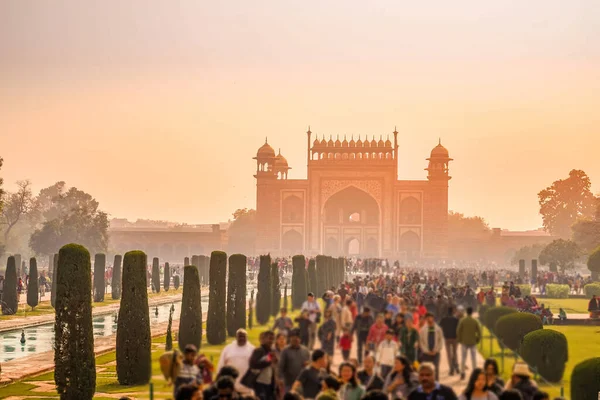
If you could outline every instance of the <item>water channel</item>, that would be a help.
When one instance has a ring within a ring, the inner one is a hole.
[[[44,352],[53,350],[54,334],[54,323],[47,323],[16,330],[8,331],[0,333],[0,363],[22,358]],[[117,312],[109,314],[100,315],[93,318],[93,327],[94,337],[104,337],[116,334],[117,324]],[[150,320],[151,326],[168,321],[169,311],[172,303],[175,307],[174,318],[179,318],[181,307],[181,301],[150,307]],[[203,301],[202,306],[204,311],[208,311],[208,302]],[[22,333],[24,333],[25,340],[22,344]]]

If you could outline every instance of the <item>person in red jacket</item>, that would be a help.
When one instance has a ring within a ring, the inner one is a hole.
[[[374,351],[385,338],[386,333],[389,328],[384,322],[384,314],[379,314],[375,322],[371,327],[367,339],[367,347],[370,351]]]

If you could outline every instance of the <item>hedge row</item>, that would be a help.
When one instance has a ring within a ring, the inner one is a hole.
[[[600,283],[592,283],[584,286],[584,291],[587,298],[592,298],[593,295],[600,296]]]
[[[516,309],[508,307],[502,306],[492,307],[488,309],[485,313],[485,325],[491,332],[495,334],[495,330],[497,321],[502,317],[509,314],[518,313]]]
[[[546,293],[547,297],[551,298],[562,299],[568,298],[570,290],[569,285],[563,284],[547,284],[546,287]]]

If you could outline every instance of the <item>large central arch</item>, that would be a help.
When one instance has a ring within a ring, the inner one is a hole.
[[[321,223],[323,227],[322,248],[327,255],[347,255],[378,256],[381,227],[381,217],[379,204],[373,196],[363,190],[353,186],[348,186],[329,197],[323,206]],[[352,240],[352,247],[348,246]]]

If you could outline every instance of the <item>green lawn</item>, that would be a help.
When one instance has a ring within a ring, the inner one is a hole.
[[[119,385],[116,376],[115,351],[96,357],[97,377],[96,395],[93,399],[107,399],[106,395],[123,393],[136,398],[149,399],[150,385],[132,387]],[[31,399],[35,398],[52,396],[58,398],[54,389],[54,380],[53,373],[48,373],[29,378],[0,388],[0,400],[12,396],[32,396]],[[165,399],[170,398],[172,388],[167,385],[160,371],[158,360],[164,351],[166,335],[152,339],[152,381],[155,399]],[[200,352],[206,355],[216,365],[223,347],[231,342],[234,338],[227,338],[225,343],[218,345],[209,345],[205,339],[206,328],[204,325],[202,343]],[[256,346],[259,342],[258,337],[261,332],[271,327],[274,319],[272,317],[268,324],[263,326],[258,326],[254,323],[253,329],[248,329],[249,339]],[[290,312],[290,317],[294,318],[298,312]],[[174,324],[175,331],[178,325],[177,320]],[[176,332],[172,338],[177,339]],[[178,343],[174,342],[175,349]]]
[[[570,398],[570,379],[573,368],[580,362],[600,354],[600,328],[592,326],[545,326],[544,329],[552,329],[563,333],[567,337],[569,348],[569,359],[564,372],[562,385],[564,388],[564,394],[566,398]],[[492,339],[492,346],[490,352],[490,339],[485,339],[480,349],[484,358],[493,357],[497,359],[500,365],[504,379],[509,379],[512,368],[515,361],[513,354],[510,350],[504,350],[504,363],[502,367],[502,352],[496,341]],[[561,384],[551,384],[543,383],[540,377],[538,382],[541,389],[549,393],[551,398],[560,396],[561,392]],[[484,335],[488,337],[489,333],[486,328]]]
[[[558,316],[559,308],[563,308],[567,314],[588,314],[587,308],[589,301],[588,299],[544,299],[540,298],[537,303],[544,303],[544,305],[550,307],[555,316]]]

